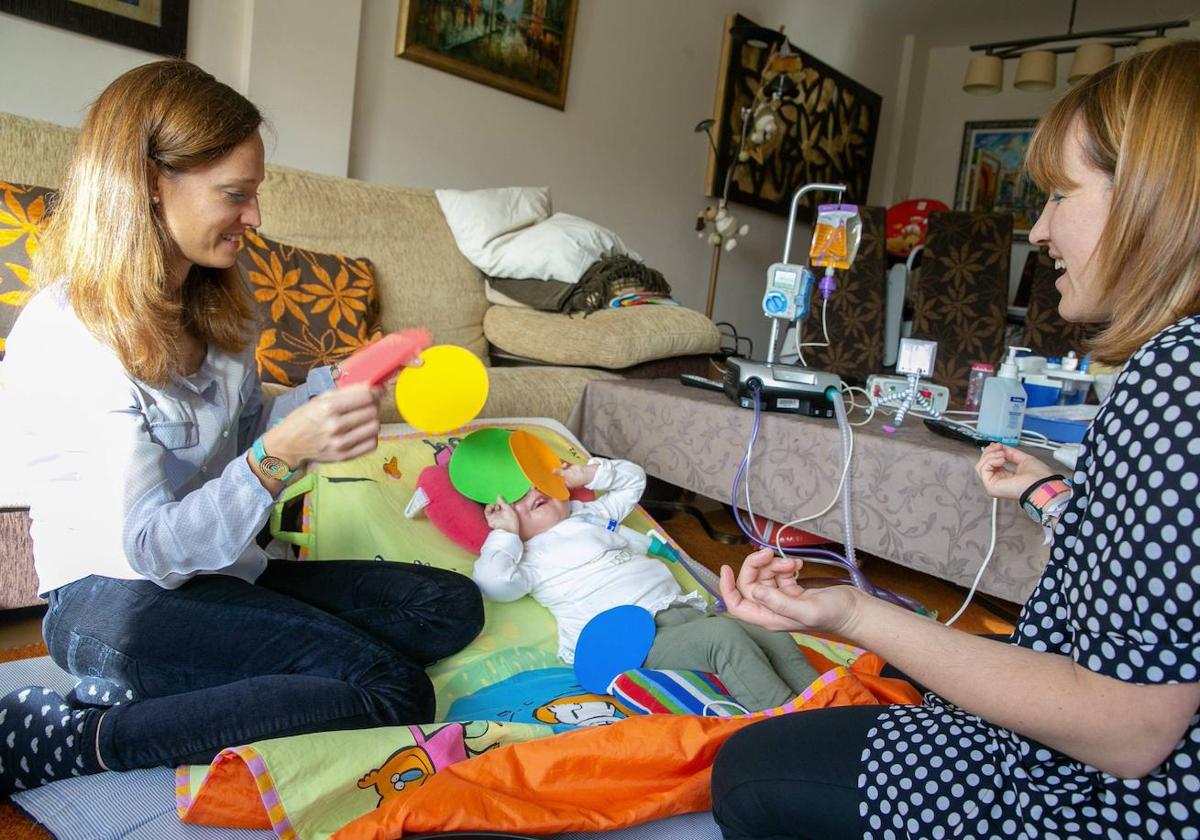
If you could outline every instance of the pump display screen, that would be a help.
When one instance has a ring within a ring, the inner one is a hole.
[[[773,279],[773,285],[781,289],[788,290],[793,290],[797,288],[797,276],[796,272],[790,271],[781,271],[775,271]]]
[[[914,374],[920,376],[928,376],[933,372],[937,343],[932,341],[901,338],[896,367],[897,374]]]

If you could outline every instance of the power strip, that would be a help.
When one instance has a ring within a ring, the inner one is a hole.
[[[877,405],[880,397],[905,392],[908,388],[908,382],[906,378],[896,376],[872,375],[867,378],[866,390],[873,406]],[[933,407],[938,413],[943,413],[947,410],[949,402],[949,392],[946,387],[925,381],[920,381],[919,390],[927,395],[932,402]]]

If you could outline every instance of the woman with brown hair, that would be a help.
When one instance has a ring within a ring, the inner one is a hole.
[[[1027,168],[1051,197],[1029,238],[1047,247],[1059,268],[1060,313],[1068,320],[1107,323],[1091,351],[1095,359],[1125,366],[1086,435],[1071,482],[1021,451],[993,444],[975,468],[991,496],[1016,500],[1054,533],[1049,563],[1008,644],[955,631],[847,587],[805,589],[794,579],[799,562],[761,552],[749,556],[737,576],[723,569],[722,590],[731,614],[776,630],[826,630],[873,650],[928,689],[923,705],[832,709],[774,718],[741,731],[726,744],[713,767],[714,814],[727,838],[806,837],[1196,837],[1200,818],[1200,448],[1200,68],[1200,42],[1184,42],[1131,58],[1079,82],[1043,119],[1031,144]]]
[[[246,98],[186,61],[162,61],[130,70],[107,87],[89,113],[34,270],[39,291],[22,312],[7,342],[6,377],[28,459],[35,563],[48,608],[43,629],[50,655],[81,681],[69,699],[43,688],[25,688],[0,699],[0,794],[99,770],[209,762],[221,748],[266,738],[432,720],[435,696],[423,668],[467,645],[483,625],[481,597],[469,578],[425,566],[359,561],[300,563],[270,558],[255,541],[282,487],[307,462],[351,459],[376,447],[380,390],[357,386],[334,390],[330,368],[314,369],[305,384],[275,401],[263,401],[254,355],[252,311],[235,265],[241,235],[261,223],[256,192],[265,175],[260,113]]]

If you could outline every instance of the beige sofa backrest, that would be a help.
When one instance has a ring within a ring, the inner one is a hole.
[[[420,325],[429,327],[438,343],[460,344],[486,359],[487,345],[483,335],[483,316],[488,306],[480,273],[459,253],[433,192],[321,175],[270,165],[261,192],[262,232],[271,238],[306,248],[370,259],[376,267],[384,328],[388,331]],[[51,187],[59,187],[75,142],[76,130],[0,112],[0,180]]]

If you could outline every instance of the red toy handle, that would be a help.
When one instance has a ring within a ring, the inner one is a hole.
[[[426,328],[415,328],[389,334],[375,342],[359,349],[346,359],[338,363],[339,375],[334,384],[339,388],[358,383],[364,383],[374,386],[380,385],[412,358],[432,344],[432,336]]]

